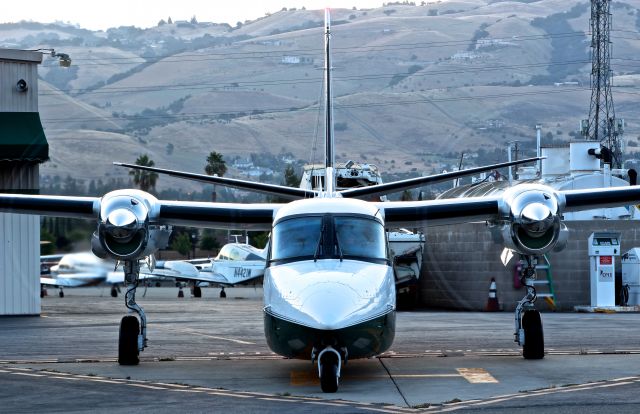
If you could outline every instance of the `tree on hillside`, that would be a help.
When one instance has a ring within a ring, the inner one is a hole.
[[[221,177],[226,173],[227,169],[226,163],[224,159],[223,160],[223,155],[213,150],[206,158],[207,163],[205,167],[205,173],[209,175],[217,175]]]
[[[300,183],[301,177],[296,174],[292,164],[288,164],[284,172],[284,185],[288,186],[289,187],[298,187]]]
[[[223,158],[223,155],[215,151],[211,151],[206,160],[208,162],[205,166],[205,173],[208,175],[216,175],[222,177],[226,173],[227,169],[226,163]],[[212,201],[217,201],[217,194],[215,184],[214,186],[212,196]]]
[[[155,186],[158,178],[158,174],[154,172],[147,171],[141,170],[132,170],[128,173],[133,177],[134,184],[144,191],[155,190]],[[135,162],[136,165],[145,166],[151,167],[155,165],[154,161],[150,159],[148,155],[145,154],[138,157]]]

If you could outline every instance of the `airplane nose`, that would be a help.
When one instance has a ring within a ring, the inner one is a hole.
[[[342,324],[347,320],[357,317],[369,301],[364,300],[352,289],[347,286],[332,284],[324,284],[324,286],[317,286],[302,302],[301,310],[311,319],[315,321],[321,329],[337,329],[336,321]]]

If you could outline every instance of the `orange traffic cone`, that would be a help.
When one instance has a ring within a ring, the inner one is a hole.
[[[491,280],[488,299],[487,304],[484,311],[490,311],[492,312],[499,311],[500,307],[497,295],[497,288],[495,278],[492,278]]]

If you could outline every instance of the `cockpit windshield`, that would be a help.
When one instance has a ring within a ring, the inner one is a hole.
[[[282,260],[313,257],[316,251],[321,234],[322,222],[322,216],[314,217],[294,218],[280,222],[274,228],[272,239],[272,247],[271,260]]]
[[[386,254],[385,234],[383,226],[379,222],[369,219],[357,217],[335,217],[334,221],[339,253],[346,257],[370,258],[375,259],[386,259]]]
[[[271,255],[270,262],[287,262],[299,260],[338,259],[352,259],[379,262],[387,260],[386,236],[383,224],[369,217],[353,215],[345,216],[327,214],[322,216],[315,216],[297,217],[281,221],[275,225],[272,234]]]

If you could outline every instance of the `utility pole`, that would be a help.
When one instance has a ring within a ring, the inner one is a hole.
[[[610,162],[613,168],[620,168],[622,161],[622,134],[624,130],[624,119],[616,120],[611,90],[612,72],[610,66],[611,48],[610,33],[611,25],[610,0],[591,0],[591,15],[590,22],[592,35],[591,48],[592,65],[591,76],[591,97],[589,113],[589,118],[581,122],[580,131],[587,139],[597,141],[607,148],[611,154],[611,160],[602,160],[606,163]]]

